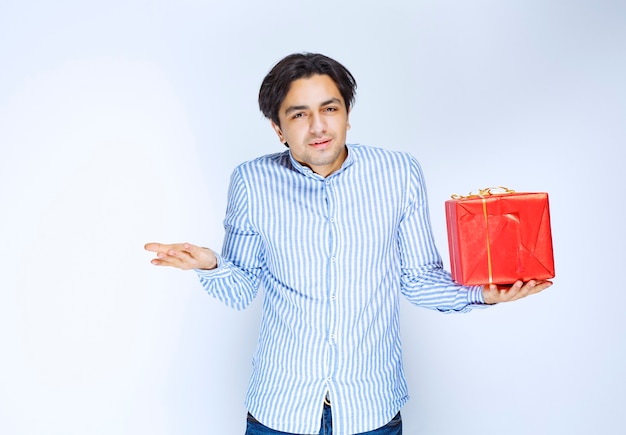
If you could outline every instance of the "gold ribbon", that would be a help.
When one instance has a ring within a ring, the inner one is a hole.
[[[486,197],[502,194],[510,194],[515,193],[515,191],[506,187],[499,186],[497,187],[490,187],[478,190],[478,193],[471,192],[465,196],[456,194],[450,195],[453,200],[481,198],[483,207],[483,211],[485,223],[487,252],[488,269],[489,285],[493,284],[493,273],[490,243],[488,218]]]
[[[480,198],[487,196],[502,194],[510,194],[515,193],[515,191],[506,187],[499,186],[495,187],[489,187],[481,189],[478,189],[478,193],[473,191],[464,196],[465,195],[454,194],[450,197],[455,200],[461,199]]]
[[[481,196],[483,208],[485,223],[486,234],[487,254],[488,268],[489,286],[493,283],[492,263],[490,246],[489,229],[487,209],[486,200],[484,196]]]

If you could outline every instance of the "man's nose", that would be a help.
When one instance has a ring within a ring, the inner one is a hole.
[[[310,132],[313,134],[318,134],[326,132],[327,127],[325,119],[319,114],[315,114],[311,116],[310,128]]]

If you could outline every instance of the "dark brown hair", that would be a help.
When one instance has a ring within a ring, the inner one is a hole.
[[[338,62],[322,54],[310,53],[296,53],[287,56],[277,63],[266,76],[261,85],[259,93],[259,108],[266,118],[270,119],[279,126],[279,109],[289,91],[292,82],[302,78],[307,78],[317,74],[322,75],[328,75],[336,84],[349,112],[354,103],[356,92],[356,81],[350,72]]]

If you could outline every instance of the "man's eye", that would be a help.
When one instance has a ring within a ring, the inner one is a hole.
[[[327,107],[325,110],[328,112],[334,112],[338,110],[336,107]]]
[[[293,115],[292,118],[295,119],[304,117],[304,113],[297,113]]]

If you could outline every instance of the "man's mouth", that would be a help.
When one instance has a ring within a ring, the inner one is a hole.
[[[319,139],[312,141],[309,145],[315,148],[324,148],[328,146],[331,143],[332,139],[328,138],[322,138],[324,139]]]

